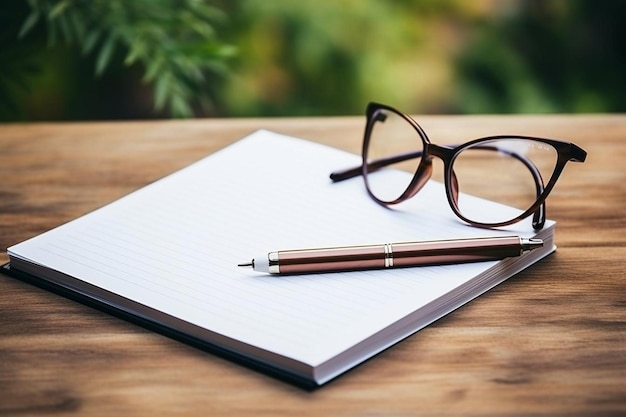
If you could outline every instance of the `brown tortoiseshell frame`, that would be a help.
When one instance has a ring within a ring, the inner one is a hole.
[[[432,171],[432,161],[434,157],[440,158],[444,165],[444,183],[449,204],[455,215],[470,225],[478,227],[501,227],[513,224],[533,215],[533,228],[537,230],[543,228],[546,219],[545,200],[553,188],[567,161],[584,162],[587,153],[575,144],[558,140],[526,136],[512,135],[500,135],[476,139],[458,146],[442,146],[431,143],[425,132],[417,122],[409,116],[386,105],[372,102],[367,105],[366,114],[367,119],[362,150],[362,162],[361,166],[341,171],[333,172],[330,177],[335,182],[362,175],[364,179],[368,193],[376,202],[385,206],[396,204],[406,200],[414,196],[430,178]],[[487,144],[482,148],[502,152],[502,150],[491,147],[486,143],[495,139],[524,139],[544,143],[554,148],[557,152],[558,156],[554,171],[545,185],[543,179],[534,164],[522,155],[513,152],[507,153],[522,162],[531,172],[535,180],[537,196],[535,203],[518,216],[507,221],[495,223],[482,223],[471,220],[462,215],[458,207],[458,187],[455,174],[452,168],[454,161],[458,154],[469,147],[480,146],[483,141]],[[393,112],[404,119],[413,127],[423,143],[423,150],[367,162],[370,137],[374,125],[381,115],[380,110],[385,110]],[[370,189],[367,174],[391,164],[421,156],[421,160],[415,173],[410,183],[406,189],[397,199],[390,201],[383,201],[376,197]]]

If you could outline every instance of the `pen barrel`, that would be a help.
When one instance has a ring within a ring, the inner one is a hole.
[[[280,251],[272,253],[274,259],[270,259],[270,272],[275,273],[288,274],[343,271],[441,264],[480,261],[500,259],[512,256],[519,256],[522,251],[520,238],[516,236],[505,237],[431,241],[330,248]]]
[[[368,269],[379,269],[385,267],[385,252],[384,245],[370,245],[366,246],[327,248],[281,251],[276,253],[275,272],[288,274],[357,270]],[[274,267],[272,260],[270,260],[270,268]]]
[[[434,241],[428,242],[400,243],[393,245],[393,264],[398,267],[406,266],[434,265],[495,260],[522,255],[522,248],[520,238],[516,236],[505,236],[507,237],[464,239],[460,247],[459,241],[453,240]]]

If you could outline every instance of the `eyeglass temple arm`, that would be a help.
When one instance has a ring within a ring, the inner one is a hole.
[[[477,146],[476,149],[482,149],[491,150],[504,153],[517,159],[527,167],[533,176],[535,183],[537,198],[542,194],[545,186],[541,174],[533,162],[519,153],[496,147],[490,146]],[[420,157],[422,156],[422,151],[416,151],[379,159],[368,163],[368,171],[373,172],[379,169],[392,164]],[[363,165],[351,168],[334,172],[330,174],[330,179],[334,182],[338,182],[358,176],[363,174]],[[541,229],[545,223],[546,217],[545,200],[534,213],[532,225],[536,229]]]
[[[415,151],[407,153],[379,159],[371,162],[368,165],[368,172],[374,172],[379,169],[395,163],[406,161],[412,159],[418,158],[422,156],[422,151]],[[334,182],[338,182],[362,175],[363,169],[362,165],[344,170],[335,171],[330,174],[330,179]]]

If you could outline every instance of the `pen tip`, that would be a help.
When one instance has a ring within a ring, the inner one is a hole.
[[[522,246],[522,250],[523,252],[530,251],[543,247],[543,241],[542,239],[532,238],[522,238],[521,241]]]

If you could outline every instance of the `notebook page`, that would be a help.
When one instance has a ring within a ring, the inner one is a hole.
[[[459,222],[449,210],[442,185],[431,182],[412,200],[393,210],[377,205],[367,196],[361,178],[334,184],[327,178],[330,171],[359,163],[360,157],[320,145],[264,131],[260,131],[215,154],[85,216],[9,249],[10,255],[30,260],[215,332],[274,353],[314,366],[324,362],[426,304],[438,298],[492,266],[494,262],[403,269],[295,276],[270,276],[239,268],[237,264],[273,250],[511,234],[511,231],[489,231],[469,227]],[[513,233],[532,237],[532,228],[525,222]]]

